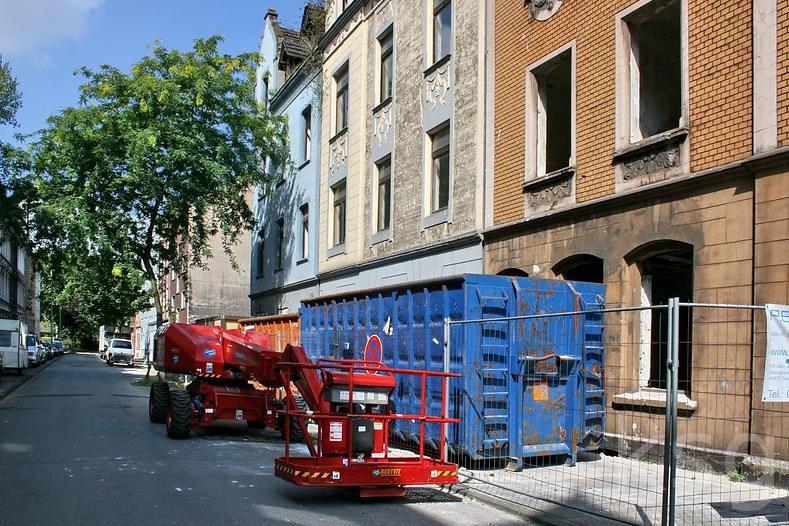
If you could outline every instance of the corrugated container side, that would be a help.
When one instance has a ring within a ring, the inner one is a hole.
[[[291,314],[275,315],[240,319],[238,323],[245,327],[253,325],[255,331],[270,335],[269,341],[273,351],[279,352],[283,352],[288,343],[296,344],[301,341],[300,319],[299,314]]]
[[[604,290],[603,285],[487,275],[465,275],[438,281],[408,283],[395,287],[354,292],[302,301],[301,340],[311,357],[360,359],[369,335],[378,334],[383,342],[385,364],[395,368],[444,371],[444,320],[486,320],[482,322],[452,326],[450,352],[450,371],[462,374],[462,379],[451,383],[449,413],[463,422],[451,428],[448,439],[453,449],[474,458],[568,454],[595,446],[601,435],[604,404],[602,386],[602,321],[588,316],[531,319],[508,322],[500,318],[556,312],[568,312],[601,307]],[[422,381],[416,376],[400,376],[393,400],[396,412],[418,414],[422,400]],[[430,379],[424,395],[428,414],[441,414],[441,381]],[[402,438],[415,440],[420,431],[419,422],[399,421],[394,432]],[[426,430],[426,443],[437,446],[441,430],[436,425]]]

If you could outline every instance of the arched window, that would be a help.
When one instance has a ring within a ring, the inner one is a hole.
[[[634,250],[625,257],[627,264],[637,264],[641,274],[641,306],[667,305],[669,298],[678,297],[681,302],[693,302],[693,246],[685,243],[667,240],[648,243]],[[640,381],[642,386],[666,389],[666,365],[668,346],[668,319],[666,310],[652,310],[643,312],[641,323],[641,368]],[[692,374],[692,333],[690,308],[685,307],[680,308],[679,337],[678,388],[690,395]]]
[[[556,276],[569,281],[580,281],[598,283],[604,283],[603,266],[603,259],[589,254],[578,254],[566,258],[553,266],[552,270]]]
[[[529,277],[528,273],[520,269],[516,268],[507,268],[497,272],[496,276],[497,275],[503,276],[520,277]]]

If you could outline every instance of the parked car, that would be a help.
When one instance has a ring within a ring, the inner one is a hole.
[[[58,340],[54,340],[52,343],[53,350],[54,350],[56,355],[59,356],[63,354],[64,352],[64,347],[62,342]]]
[[[106,361],[108,365],[113,365],[114,363],[121,362],[125,363],[131,368],[134,364],[134,353],[131,340],[125,339],[112,339],[108,348]]]
[[[28,361],[29,365],[36,366],[45,361],[45,352],[40,340],[35,334],[28,334],[26,338],[27,351]]]
[[[53,358],[54,357],[50,342],[45,340],[41,340],[41,345],[44,351],[44,361],[49,360]]]

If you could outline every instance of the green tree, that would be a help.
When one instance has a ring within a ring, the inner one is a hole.
[[[27,157],[24,151],[4,141],[0,141],[0,238],[11,236],[21,243],[28,239],[25,231],[27,203],[32,200],[33,189],[24,178],[18,177],[27,167]],[[16,115],[22,104],[22,100],[17,81],[13,74],[9,64],[0,57],[0,126],[17,126]]]
[[[126,73],[106,65],[98,71],[80,70],[86,81],[81,87],[81,104],[51,117],[33,146],[34,171],[41,202],[36,217],[36,237],[43,247],[86,272],[92,272],[103,287],[113,275],[138,292],[133,270],[141,272],[150,285],[160,323],[166,316],[160,286],[171,269],[185,278],[188,289],[190,268],[207,265],[211,255],[210,238],[219,234],[226,254],[235,262],[231,248],[254,226],[254,216],[245,198],[252,187],[266,184],[265,157],[282,164],[287,160],[285,122],[256,103],[254,92],[258,54],[229,55],[218,52],[222,36],[195,41],[193,49],[182,53],[155,43],[153,50]],[[82,289],[81,284],[71,283],[72,289]],[[89,301],[83,293],[81,301]]]

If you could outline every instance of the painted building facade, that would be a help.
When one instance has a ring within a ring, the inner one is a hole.
[[[253,315],[268,315],[297,312],[300,298],[317,294],[318,229],[319,205],[318,194],[321,128],[321,64],[312,55],[317,40],[322,33],[325,14],[321,6],[307,3],[299,31],[279,27],[277,12],[270,9],[265,18],[260,50],[262,61],[258,73],[257,100],[268,106],[269,111],[287,118],[290,161],[286,167],[269,166],[271,181],[268,187],[256,189],[255,213],[259,227],[253,236],[250,281],[250,294]]]
[[[323,61],[323,104],[321,140],[319,251],[318,256],[319,294],[323,295],[483,270],[482,243],[478,233],[483,223],[484,56],[484,4],[470,1],[358,0],[346,3],[332,2],[327,6],[327,30],[319,45]]]

